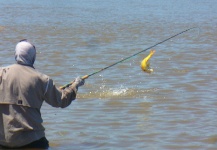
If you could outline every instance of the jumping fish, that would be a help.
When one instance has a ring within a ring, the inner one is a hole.
[[[150,68],[150,64],[149,60],[153,55],[155,52],[155,50],[151,50],[149,55],[142,60],[141,63],[141,69],[145,72],[150,73],[154,71],[152,70],[154,69]]]

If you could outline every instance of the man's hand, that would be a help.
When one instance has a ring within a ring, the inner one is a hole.
[[[85,82],[85,80],[80,77],[77,77],[74,81],[74,82],[77,86],[78,87],[83,86]]]

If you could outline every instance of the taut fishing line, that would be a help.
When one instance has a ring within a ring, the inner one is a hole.
[[[190,30],[197,28],[198,27],[192,27],[194,28],[190,28],[180,32],[166,39],[151,46],[147,48],[132,55],[122,59],[121,60],[106,67],[99,70],[88,75],[83,76],[82,79],[86,79],[89,78],[89,77],[101,72],[118,64],[131,58],[137,55],[150,49],[167,41],[177,36],[189,31]],[[71,82],[65,85],[60,87],[60,89],[63,89],[71,85],[74,81]]]

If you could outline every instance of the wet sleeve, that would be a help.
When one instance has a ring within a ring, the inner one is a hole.
[[[49,104],[54,107],[59,107],[64,108],[70,105],[72,101],[76,99],[76,96],[78,88],[75,84],[73,84],[70,86],[62,90],[61,90],[55,86],[52,79],[49,79],[47,84],[44,96],[45,97],[45,101]]]

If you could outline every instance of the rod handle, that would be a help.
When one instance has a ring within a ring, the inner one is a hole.
[[[90,75],[86,75],[80,78],[84,79],[87,79],[89,76]]]
[[[75,82],[73,81],[63,86],[62,86],[58,88],[63,89],[69,86]],[[88,78],[89,76],[90,75],[86,75],[80,78],[84,79],[83,80]]]

